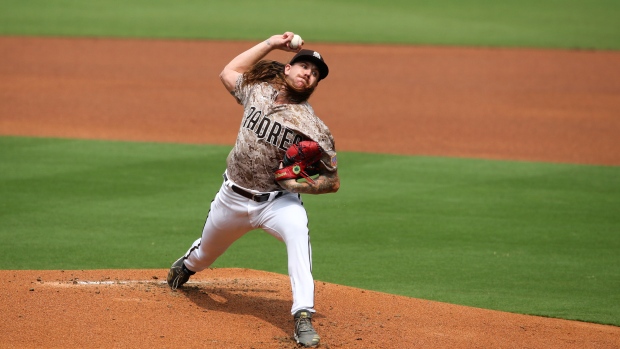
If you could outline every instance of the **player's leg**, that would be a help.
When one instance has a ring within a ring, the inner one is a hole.
[[[218,257],[226,251],[231,244],[242,236],[248,231],[252,229],[247,216],[247,199],[236,194],[224,184],[213,200],[200,238],[195,241],[184,256],[175,261],[169,271],[167,281],[171,288],[175,289],[188,281],[190,276],[209,267]]]
[[[211,266],[215,260],[229,248],[231,244],[237,240],[249,231],[253,229],[249,220],[247,212],[247,206],[248,200],[235,193],[228,187],[223,185],[211,204],[211,208],[204,226],[201,238],[195,241],[186,254],[185,264],[188,269],[194,272],[199,272]]]
[[[298,195],[291,193],[273,201],[262,213],[260,218],[261,226],[264,230],[282,241],[286,244],[288,264],[288,271],[291,282],[293,298],[292,314],[304,309],[314,313],[314,282],[312,274],[312,258],[307,214]]]
[[[288,268],[293,294],[293,303],[291,311],[294,321],[294,339],[300,344],[307,347],[313,347],[319,345],[320,337],[312,326],[312,316],[314,312],[314,282],[312,274],[312,257],[310,239],[307,226],[308,222],[307,215],[299,196],[295,194],[287,194],[276,200],[263,211],[261,217],[263,229],[286,243],[288,262]]]

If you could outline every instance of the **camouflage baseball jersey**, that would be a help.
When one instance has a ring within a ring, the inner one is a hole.
[[[275,104],[278,91],[268,83],[263,83],[241,86],[244,78],[240,76],[236,83],[234,95],[237,100],[244,108],[244,113],[235,146],[232,150],[227,162],[227,175],[233,182],[245,188],[263,192],[283,190],[274,180],[274,171],[278,169],[279,163],[288,147],[295,142],[306,140],[315,140],[326,152],[322,160],[326,168],[333,171],[337,166],[337,160],[334,140],[329,129],[315,114],[311,106],[306,102],[299,104]]]

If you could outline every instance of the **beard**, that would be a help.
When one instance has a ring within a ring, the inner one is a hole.
[[[310,97],[314,91],[316,86],[303,86],[299,87],[295,86],[287,79],[285,79],[285,92],[289,100],[294,103],[301,103],[307,101]]]

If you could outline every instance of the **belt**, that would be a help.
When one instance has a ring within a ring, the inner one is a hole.
[[[244,189],[236,185],[231,182],[227,184],[234,192],[251,200],[258,202],[263,202],[277,199],[285,193],[281,191],[255,194]],[[225,181],[229,181],[225,173],[223,176]]]

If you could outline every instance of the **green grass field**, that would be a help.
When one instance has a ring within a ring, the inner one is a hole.
[[[161,0],[102,1],[54,0],[0,0],[0,35],[94,36],[234,40],[250,39],[260,40],[273,34],[288,30],[299,32],[306,40],[314,42],[424,44],[435,45],[508,46],[555,48],[604,49],[620,49],[620,2],[612,0],[547,0],[543,1],[525,0],[492,1],[488,0],[449,0],[427,1],[418,0],[382,1],[375,0],[347,1],[320,0],[298,4],[287,1],[266,0],[258,2],[249,0],[233,1],[198,0],[165,1]]]
[[[313,243],[315,276],[318,280],[451,303],[619,325],[620,250],[618,209],[620,205],[620,168],[612,167],[344,153],[340,155],[342,188],[336,195],[305,197]],[[221,175],[229,147],[0,137],[1,189],[2,196],[0,236],[3,240],[0,269],[19,269],[167,268],[200,234],[211,200],[221,184]],[[242,238],[216,263],[214,267],[244,267],[287,274],[284,245],[267,234],[257,230]],[[399,168],[386,180],[385,168]]]
[[[338,194],[304,198],[311,222],[315,277],[319,280],[415,297],[492,309],[620,325],[620,169],[616,167],[339,153],[343,186]],[[199,234],[212,198],[219,187],[228,147],[5,137],[0,137],[0,269],[25,269],[167,268]],[[307,41],[341,43],[376,43],[618,50],[620,46],[620,2],[608,0],[522,1],[457,0],[423,1],[311,1],[299,10],[290,1],[154,1],[0,0],[0,35],[127,37],[176,39],[259,40],[288,29],[300,33]],[[256,231],[245,236],[217,261],[215,267],[243,267],[286,273],[284,246],[269,235]]]

